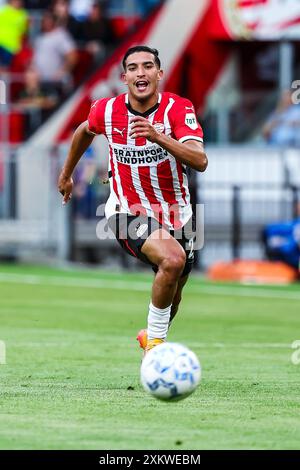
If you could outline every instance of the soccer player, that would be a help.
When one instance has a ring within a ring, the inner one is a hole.
[[[109,143],[109,165],[110,195],[105,208],[105,213],[109,225],[121,246],[131,255],[152,266],[155,273],[149,310],[147,330],[142,330],[137,337],[145,353],[165,340],[170,323],[177,312],[181,297],[182,290],[187,280],[194,261],[193,245],[194,235],[192,224],[193,217],[186,173],[187,166],[199,171],[204,171],[207,166],[207,158],[203,145],[203,132],[196,119],[194,107],[189,100],[167,92],[159,93],[158,87],[163,75],[157,50],[144,46],[136,46],[127,50],[123,59],[123,79],[129,91],[116,97],[100,99],[92,104],[87,121],[83,122],[75,131],[68,156],[59,177],[58,188],[63,197],[63,204],[67,203],[71,197],[73,185],[72,174],[77,163],[96,135],[104,133]]]

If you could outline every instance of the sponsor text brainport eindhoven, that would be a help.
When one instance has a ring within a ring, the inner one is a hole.
[[[158,162],[164,160],[168,155],[167,151],[158,146],[154,145],[147,148],[141,149],[118,148],[114,147],[113,151],[118,162],[133,165],[148,165],[154,162]]]

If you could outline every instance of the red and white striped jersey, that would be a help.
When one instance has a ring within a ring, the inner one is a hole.
[[[158,130],[181,142],[192,139],[203,142],[203,132],[196,118],[194,108],[190,101],[172,93],[164,92],[159,95],[158,103],[144,114],[137,113],[129,106],[127,93],[113,98],[104,98],[93,103],[88,118],[89,130],[95,134],[103,134],[108,138],[110,156],[109,160],[110,196],[106,204],[105,213],[107,218],[118,212],[133,214],[140,213],[155,218],[162,224],[170,229],[179,229],[188,221],[192,214],[188,185],[185,166],[176,160],[172,155],[155,143],[148,141],[144,138],[133,138],[129,136],[130,129],[129,120],[136,115],[141,115],[147,118]]]

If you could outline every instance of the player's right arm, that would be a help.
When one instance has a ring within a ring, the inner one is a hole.
[[[73,186],[73,181],[72,176],[74,169],[81,157],[90,145],[95,137],[94,133],[90,132],[89,127],[88,120],[80,124],[74,133],[73,136],[69,152],[58,179],[58,188],[59,192],[63,195],[63,204],[66,204],[70,199],[72,194]]]
[[[106,104],[109,98],[105,98],[96,101],[92,104],[87,121],[83,122],[76,130],[73,136],[69,152],[59,177],[58,184],[58,188],[63,197],[63,204],[66,204],[70,200],[73,188],[73,182],[72,175],[75,167],[82,156],[92,142],[95,135],[101,134],[105,134],[105,124],[104,116]]]

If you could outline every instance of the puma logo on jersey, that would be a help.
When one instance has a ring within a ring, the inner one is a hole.
[[[124,137],[123,135],[123,131],[124,132],[126,128],[124,128],[121,130],[117,128],[113,127],[115,128],[113,130],[118,133],[123,137]]]

